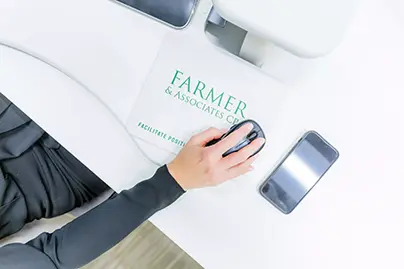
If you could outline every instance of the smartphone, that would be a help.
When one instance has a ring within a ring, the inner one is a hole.
[[[190,21],[193,14],[197,6],[198,0],[112,0],[139,12],[143,14],[152,18],[177,29],[182,29],[186,27]]]
[[[297,142],[286,156],[258,189],[261,195],[284,214],[290,214],[338,159],[340,154],[334,147],[315,131],[309,131]]]

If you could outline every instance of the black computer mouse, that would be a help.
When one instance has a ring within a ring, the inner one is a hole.
[[[210,146],[215,144],[222,140],[235,131],[246,124],[251,123],[253,126],[253,128],[249,134],[245,137],[236,145],[227,151],[223,154],[223,158],[233,153],[237,152],[248,145],[253,141],[258,138],[264,138],[265,140],[265,135],[262,129],[259,125],[258,123],[253,120],[246,120],[244,121],[239,123],[231,127],[228,132],[225,133],[221,138],[213,140],[207,143],[206,146]],[[250,156],[251,157],[252,157],[257,154],[264,148],[265,144],[265,142],[255,153]]]

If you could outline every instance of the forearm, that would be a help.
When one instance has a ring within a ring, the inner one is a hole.
[[[171,176],[166,167],[161,167],[152,178],[137,185],[133,188],[114,197],[77,219],[51,234],[44,233],[26,244],[43,253],[54,263],[56,268],[78,268],[88,263],[108,250],[119,242],[157,211],[169,205],[179,198],[184,192]],[[0,250],[0,262],[2,258]]]

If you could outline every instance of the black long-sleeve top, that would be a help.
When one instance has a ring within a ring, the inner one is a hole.
[[[156,212],[168,206],[180,197],[184,192],[167,170],[167,166],[162,166],[153,177],[140,183],[131,189],[116,195],[97,207],[53,233],[44,233],[25,244],[11,244],[0,248],[0,269],[33,269],[78,268],[90,262],[114,246]],[[43,135],[43,131],[0,93],[0,134],[8,134],[17,130],[19,135],[14,135],[12,139],[6,139],[0,135],[0,160],[14,157],[22,153]],[[12,198],[7,196],[7,188],[0,188],[0,200],[5,201]],[[4,182],[4,177],[0,168],[0,183]],[[4,216],[1,211],[7,207],[0,207],[0,217]]]

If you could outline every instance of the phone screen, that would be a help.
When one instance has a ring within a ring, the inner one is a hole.
[[[338,151],[333,147],[318,134],[312,131],[305,134],[294,147],[287,156],[269,177],[264,182],[260,189],[261,194],[283,213],[287,214],[291,213],[307,194],[315,185],[339,157]]]
[[[178,28],[182,28],[186,26],[189,22],[196,6],[198,0],[114,0],[157,19]]]

